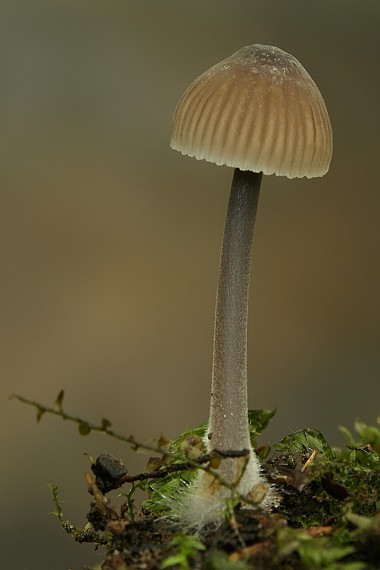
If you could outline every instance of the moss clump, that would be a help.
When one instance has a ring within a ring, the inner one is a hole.
[[[282,500],[275,513],[266,514],[258,510],[246,510],[242,501],[236,500],[229,508],[225,523],[218,529],[209,529],[200,538],[204,547],[194,552],[193,567],[222,570],[257,569],[300,569],[352,570],[377,569],[380,564],[380,427],[356,422],[356,438],[346,429],[342,430],[347,438],[347,448],[333,449],[318,430],[308,428],[289,435],[271,447],[266,446],[259,451],[267,477],[278,487]],[[143,486],[148,495],[139,516],[152,525],[164,524],[165,531],[170,531],[170,539],[160,545],[163,567],[169,567],[171,562],[191,559],[181,546],[181,531],[169,518],[159,519],[168,513],[168,496],[172,496],[194,476],[196,466],[184,471],[171,473],[162,478],[146,482]],[[184,433],[167,446],[174,455],[158,468],[164,471],[172,464],[185,461],[184,443],[189,437],[202,438],[205,426]],[[256,410],[251,412],[253,440],[273,414]],[[117,540],[117,552],[130,553],[129,542]],[[174,555],[168,545],[177,544]],[[131,568],[140,568],[137,558]],[[112,569],[108,562],[102,569]],[[108,555],[112,550],[112,542]]]
[[[263,570],[269,568],[276,570],[377,570],[380,566],[380,417],[374,426],[357,421],[353,433],[346,428],[340,428],[347,438],[347,445],[341,449],[332,448],[319,430],[308,428],[287,436],[275,445],[262,447],[257,450],[267,478],[277,487],[281,500],[280,505],[269,514],[257,508],[246,498],[236,494],[226,507],[225,522],[217,529],[211,527],[196,538],[184,532],[170,516],[170,503],[200,468],[211,474],[224,458],[221,452],[205,454],[202,442],[206,426],[195,427],[170,442],[161,436],[151,446],[139,442],[132,436],[126,437],[113,431],[108,420],[95,425],[66,413],[63,409],[63,395],[53,408],[18,397],[22,401],[36,407],[38,421],[47,413],[52,413],[81,426],[86,425],[89,431],[98,431],[127,443],[135,450],[142,448],[155,452],[155,457],[149,460],[146,472],[130,476],[121,461],[105,455],[92,464],[95,477],[87,473],[87,482],[93,499],[88,517],[89,524],[83,531],[64,519],[56,487],[52,486],[56,515],[64,529],[78,542],[92,542],[96,548],[105,548],[105,558],[100,570],[145,570],[200,568],[208,570]],[[256,445],[256,438],[275,413],[260,410],[250,412],[252,444]],[[118,508],[112,505],[106,494],[125,485],[123,494],[125,501]],[[134,496],[136,490],[144,491],[146,497],[140,508],[135,505]]]

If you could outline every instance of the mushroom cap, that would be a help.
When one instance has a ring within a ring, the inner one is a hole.
[[[187,89],[178,103],[173,118],[170,144],[172,148],[195,158],[250,171],[281,175],[291,178],[323,176],[328,170],[332,154],[332,128],[323,98],[315,83],[297,59],[277,47],[256,44],[242,48],[198,77]]]

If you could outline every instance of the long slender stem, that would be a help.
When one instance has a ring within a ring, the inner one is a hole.
[[[259,197],[262,174],[235,169],[231,190],[223,237],[215,316],[212,386],[209,426],[209,448],[232,449],[250,448],[248,421],[247,382],[247,338],[248,300],[251,256],[254,226]]]

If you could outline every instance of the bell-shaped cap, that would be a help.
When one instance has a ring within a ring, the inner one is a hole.
[[[332,128],[324,100],[314,81],[299,62],[291,55],[276,47],[257,44],[243,48],[205,72],[192,83],[182,96],[176,108],[172,124],[171,147],[187,155],[215,163],[266,174],[284,175],[290,178],[323,176],[328,170],[332,154]]]

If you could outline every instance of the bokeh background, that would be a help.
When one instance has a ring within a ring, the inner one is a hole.
[[[143,468],[147,457],[133,454],[128,447],[95,434],[82,439],[74,426],[48,416],[37,425],[33,410],[7,397],[14,392],[52,405],[59,390],[65,389],[67,410],[93,421],[110,418],[116,430],[147,440],[163,433],[169,438],[208,418],[214,303],[220,244],[232,170],[182,156],[169,148],[170,122],[177,100],[193,78],[240,47],[254,43],[274,44],[295,55],[311,74],[324,95],[333,122],[335,148],[330,173],[322,179],[289,180],[272,176],[264,179],[256,230],[251,295],[249,343],[250,407],[279,408],[262,440],[273,442],[293,430],[312,425],[322,430],[332,444],[343,443],[337,425],[351,426],[357,417],[372,423],[380,410],[379,209],[380,3],[376,0],[321,0],[317,2],[262,0],[46,0],[2,0],[0,5],[1,127],[1,299],[1,567],[7,570],[76,570],[101,560],[101,554],[73,542],[48,513],[53,509],[47,483],[57,483],[67,518],[83,527],[89,499],[82,474],[88,469],[88,456],[107,451],[123,458],[131,473]]]

